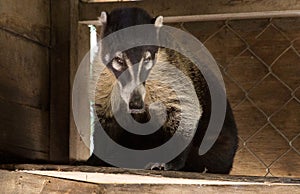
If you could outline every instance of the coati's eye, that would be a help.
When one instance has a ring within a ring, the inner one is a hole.
[[[149,57],[147,58],[145,58],[143,62],[145,63],[143,64],[146,64],[150,62],[151,58]]]
[[[119,57],[115,57],[113,61],[112,62],[112,66],[115,70],[120,71],[122,70],[124,64],[124,60],[123,59]]]
[[[124,63],[124,60],[123,59],[119,57],[115,57],[115,61],[121,65],[125,64]]]

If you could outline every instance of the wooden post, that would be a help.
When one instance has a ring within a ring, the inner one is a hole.
[[[69,82],[70,62],[69,56],[70,52],[70,1],[51,0],[51,44],[50,71],[50,124],[50,160],[54,162],[69,162],[69,117],[70,87]]]

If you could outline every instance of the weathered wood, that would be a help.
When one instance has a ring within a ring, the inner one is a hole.
[[[211,21],[233,20],[235,20],[254,19],[271,18],[279,18],[296,17],[300,17],[300,11],[286,10],[288,11],[273,11],[257,12],[237,13],[216,14],[193,15],[175,16],[170,16],[164,17],[164,23],[171,23],[190,22]],[[87,21],[80,21],[81,24],[94,25],[101,25],[101,23],[97,20],[89,20]]]
[[[9,157],[13,156],[34,160],[48,160],[48,153],[49,149],[48,145],[49,133],[48,124],[49,116],[48,112],[45,112],[37,109],[24,106],[17,104],[4,101],[0,99],[0,105],[1,109],[0,114],[0,119],[1,123],[0,128],[0,151],[1,155],[0,162],[7,162],[11,160]]]
[[[17,0],[1,0],[0,5],[0,29],[8,31],[23,37],[36,43],[43,46],[48,47],[50,44],[50,13],[49,15],[50,9],[50,1],[46,0],[25,0],[21,2]]]
[[[50,73],[51,76],[50,100],[50,160],[57,162],[69,162],[69,119],[70,87],[69,83],[70,61],[69,57],[70,51],[70,33],[71,35],[70,26],[70,1],[51,0],[51,42],[52,48],[51,46]]]
[[[13,102],[27,106],[33,107],[45,110],[49,109],[49,72],[48,49],[32,43],[3,31],[0,30],[0,68],[0,98],[7,100],[5,101]]]
[[[100,189],[96,184],[91,184],[61,179],[44,176],[32,175],[24,173],[18,172],[12,172],[0,170],[0,182],[1,192],[8,193],[79,193],[99,193]]]
[[[279,0],[275,2],[272,0],[263,0],[259,1],[253,0],[244,1],[234,0],[215,0],[209,3],[206,1],[197,1],[189,0],[185,1],[177,0],[168,1],[154,0],[152,1],[123,2],[113,3],[80,3],[80,20],[93,20],[97,18],[102,10],[109,11],[115,8],[120,7],[139,7],[145,9],[154,16],[159,15],[167,16],[190,15],[204,14],[219,13],[232,13],[243,12],[266,11],[271,11],[294,10],[300,10],[300,2],[296,0]]]
[[[263,183],[261,179],[257,184],[247,184],[247,180],[244,184],[238,185],[234,184],[222,185],[210,180],[211,180],[209,175],[198,174],[202,177],[200,178],[184,179],[178,178],[168,179],[170,180],[174,180],[174,182],[191,180],[202,182],[206,182],[209,184],[162,184],[158,182],[149,184],[122,184],[118,183],[112,184],[94,184],[81,181],[76,181],[68,179],[53,178],[53,177],[29,174],[24,172],[12,172],[4,170],[0,170],[0,180],[1,190],[10,193],[47,193],[51,192],[60,193],[134,193],[199,193],[254,193],[295,193],[299,192],[299,181],[291,181],[287,184],[283,183],[276,183],[268,181],[275,178],[265,178]],[[144,178],[164,179],[163,177],[146,174],[145,173]],[[213,175],[219,179],[223,179],[221,175]],[[240,182],[245,180],[241,177],[238,177]],[[235,180],[230,181],[238,181],[236,176]],[[115,174],[115,176],[119,176],[119,174]],[[256,179],[253,177],[252,181]],[[159,173],[165,173],[164,171]]]
[[[109,184],[107,185],[103,185],[103,190],[100,190],[104,193],[116,193],[120,194],[131,193],[152,193],[150,194],[162,193],[182,194],[183,193],[187,194],[204,193],[202,194],[209,193],[222,194],[226,193],[243,194],[264,193],[262,194],[277,193],[288,193],[293,194],[291,193],[299,192],[299,186],[267,186],[269,185],[261,186],[252,185],[244,186],[239,186],[205,185],[159,185],[155,184],[129,185],[131,184],[126,185],[122,185],[118,184],[118,185]]]
[[[87,62],[89,62],[89,58],[90,56],[89,52],[90,48],[90,28],[86,25],[78,25],[77,28],[72,31],[76,31],[79,36],[71,40],[75,41],[72,43],[77,45],[71,56],[73,61],[71,68],[70,80],[72,88],[76,73],[76,71],[84,57],[88,58]],[[71,117],[70,122],[71,122],[70,127],[70,159],[77,161],[83,161],[87,160],[90,155],[90,151],[80,135],[74,120],[73,114],[79,114],[71,108],[70,113]],[[77,118],[82,119],[80,122],[85,122],[84,126],[89,126],[86,128],[81,128],[80,134],[85,137],[85,141],[88,145],[89,143],[91,129],[90,126],[91,119],[90,121],[90,108],[89,99],[85,99],[78,97],[80,98],[72,98],[72,103],[77,103],[78,107],[82,107],[81,108],[80,114],[86,115],[83,117],[78,116]],[[87,80],[84,81],[82,76],[81,78],[80,89],[81,93],[88,93],[88,78],[90,74],[89,72],[90,70],[88,67],[85,71]]]
[[[298,179],[279,177],[270,177],[248,176],[232,176],[228,175],[208,174],[188,172],[172,171],[154,171],[134,169],[127,169],[108,167],[81,166],[59,165],[45,165],[23,164],[0,164],[0,169],[15,170],[26,170],[49,171],[72,172],[83,172],[94,173],[117,174],[139,175],[144,176],[163,177],[176,178],[199,179],[207,180],[224,181],[234,181],[239,182],[241,181],[246,183],[248,182],[280,184],[300,184],[300,180]]]
[[[49,16],[50,6],[50,2],[46,0],[30,0],[18,1],[2,0],[0,3],[0,97],[0,123],[0,162],[7,162],[11,161],[20,162],[26,160],[48,160],[49,156],[49,58],[50,36],[50,21]]]

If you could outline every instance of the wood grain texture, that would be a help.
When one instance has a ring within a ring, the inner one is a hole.
[[[0,183],[2,191],[9,193],[47,193],[51,192],[60,193],[136,193],[134,192],[143,193],[222,193],[295,193],[299,192],[299,180],[287,180],[283,183],[281,179],[273,178],[240,177],[233,177],[227,176],[192,173],[189,176],[194,174],[193,179],[211,180],[213,177],[218,180],[245,181],[245,184],[248,180],[260,182],[264,181],[264,184],[260,185],[241,185],[237,186],[231,185],[215,185],[205,184],[201,185],[195,184],[188,185],[172,184],[94,184],[80,181],[75,181],[67,179],[62,179],[45,176],[28,174],[23,172],[13,172],[4,170],[0,170]],[[151,176],[153,172],[156,174],[175,173],[177,172],[157,172],[151,171],[140,172],[136,170],[126,170],[126,173],[121,169],[102,168],[97,171],[113,171],[124,174],[130,172],[143,174],[144,177]],[[82,167],[61,166],[47,166],[53,168],[65,169],[67,168],[72,171],[76,170],[77,171],[88,167]],[[37,165],[33,166],[27,165],[26,168],[39,168]],[[188,175],[187,173],[178,173],[177,175],[181,177],[180,174]],[[279,184],[272,185],[276,179]],[[22,165],[17,165],[18,169],[22,169]],[[286,186],[287,183],[293,185]],[[45,168],[45,166],[41,166],[41,168]],[[90,168],[96,168],[94,167],[89,167]]]
[[[49,48],[50,42],[50,1],[46,0],[25,0],[21,3],[17,0],[1,0],[0,5],[0,29],[5,30],[18,35],[22,37]]]
[[[0,114],[0,119],[1,123],[0,128],[0,155],[2,155],[0,159],[1,162],[8,162],[11,156],[33,160],[47,160],[48,158],[49,146],[48,148],[49,136],[49,132],[48,125],[49,123],[48,112],[42,111],[38,109],[28,107],[17,104],[4,101],[0,99],[0,105],[1,109]],[[5,158],[6,155],[9,158]]]
[[[73,114],[77,114],[79,112],[72,109],[70,111],[70,159],[73,161],[85,161],[89,158],[90,154],[90,150],[84,142],[85,142],[89,145],[90,141],[90,135],[91,131],[90,124],[91,120],[90,119],[90,108],[89,99],[84,99],[79,97],[77,98],[72,98],[72,103],[76,103],[80,109],[80,113],[84,115],[84,118],[76,117],[83,120],[76,122],[84,123],[84,125],[89,127],[80,129],[80,134],[77,127],[81,127],[75,125],[74,117]],[[73,44],[76,44],[78,46],[72,52],[71,57],[73,62],[71,66],[71,70],[70,81],[73,89],[73,83],[75,78],[76,72],[83,59],[86,57],[89,64],[90,62],[89,58],[90,56],[89,52],[90,48],[90,30],[88,26],[79,24],[76,29],[72,31],[79,35],[73,39]],[[85,71],[86,78],[85,80],[81,77],[80,89],[81,93],[88,93],[88,86],[89,74],[90,68],[89,67],[83,71]],[[80,135],[82,135],[85,139],[84,141]]]
[[[69,119],[70,87],[69,81],[70,67],[70,28],[70,5],[70,1],[51,0],[51,46],[50,71],[50,78],[51,82],[50,87],[50,146],[50,160],[54,162],[69,162]]]
[[[13,172],[5,171],[1,170],[0,176],[0,180],[1,192],[8,193],[73,193],[77,194],[82,193],[99,193],[100,190],[98,185],[66,180],[44,176],[32,175],[24,173],[17,172]]]
[[[32,43],[21,38],[15,36],[7,32],[0,30],[0,70],[0,98],[4,99],[4,100],[17,103],[28,106],[45,110],[49,110],[49,105],[48,103],[49,99],[48,94],[49,96],[49,74],[48,49]]]
[[[288,11],[272,11],[254,12],[236,13],[214,14],[191,15],[177,16],[164,16],[163,20],[165,24],[172,23],[177,23],[194,22],[215,21],[237,20],[261,19],[270,18],[284,18],[299,17],[300,15],[300,11],[286,10]],[[86,21],[80,21],[81,24],[93,25],[97,26],[102,25],[98,20],[88,20]]]
[[[101,10],[110,11],[114,8],[121,7],[139,7],[144,9],[154,16],[160,15],[167,16],[190,15],[204,14],[217,13],[228,13],[243,12],[266,11],[295,10],[300,9],[300,2],[296,0],[280,0],[276,1],[268,0],[260,0],[262,1],[252,0],[243,1],[237,0],[216,0],[208,2],[203,0],[199,1],[188,0],[186,1],[175,0],[169,1],[154,0],[152,1],[122,2],[114,3],[80,3],[80,20],[91,20],[95,19],[99,17]]]
[[[0,123],[0,161],[2,162],[30,160],[48,160],[49,156],[49,58],[50,36],[50,2],[46,0],[36,0],[14,1],[2,0],[0,3],[0,97]]]
[[[176,178],[203,179],[208,180],[231,181],[255,182],[260,183],[265,183],[265,182],[274,184],[278,183],[287,184],[300,184],[299,179],[288,178],[280,177],[270,177],[248,176],[234,176],[228,175],[208,174],[188,172],[172,171],[158,171],[154,170],[152,171],[146,170],[132,169],[128,169],[109,167],[82,166],[60,165],[55,165],[47,164],[43,165],[29,164],[0,164],[0,169],[13,170],[46,170],[66,172],[84,172],[97,173],[120,174],[138,175],[145,176],[163,177]]]

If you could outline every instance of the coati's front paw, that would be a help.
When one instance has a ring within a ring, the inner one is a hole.
[[[148,163],[145,167],[146,170],[167,170],[166,164],[164,163]]]

